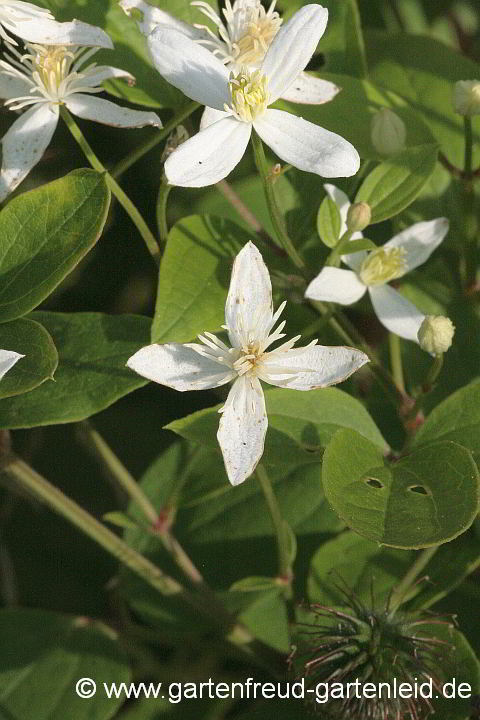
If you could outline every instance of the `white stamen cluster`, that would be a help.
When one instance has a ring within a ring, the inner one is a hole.
[[[368,286],[383,285],[398,277],[402,276],[407,270],[407,266],[405,258],[406,252],[404,248],[380,248],[370,253],[363,263],[360,272],[360,277],[364,284]]]
[[[205,347],[198,346],[195,348],[198,353],[230,369],[239,377],[243,376],[254,377],[269,383],[272,375],[279,374],[283,375],[298,373],[298,368],[281,366],[276,368],[272,361],[276,356],[281,357],[286,351],[290,351],[289,358],[302,354],[308,349],[317,344],[317,340],[313,340],[309,345],[301,348],[294,348],[295,356],[291,352],[295,344],[301,339],[299,335],[285,342],[273,350],[266,352],[272,344],[285,337],[283,330],[285,326],[285,321],[281,322],[275,330],[274,328],[287,303],[283,302],[272,318],[269,308],[257,310],[257,316],[251,328],[247,329],[239,327],[235,328],[233,335],[239,338],[239,347],[229,348],[225,343],[213,334],[206,332],[198,337]],[[264,367],[264,361],[268,358],[268,368]],[[223,326],[224,330],[229,330],[228,326]]]
[[[252,122],[267,109],[269,98],[269,94],[267,89],[268,81],[267,77],[258,70],[250,73],[245,67],[237,75],[230,73],[229,86],[232,102],[231,106],[225,104],[224,108],[227,112],[231,112],[238,120],[246,122]]]
[[[223,10],[225,21],[205,2],[198,0],[190,4],[196,7],[218,27],[218,36],[208,27],[197,24],[196,27],[205,31],[209,37],[199,42],[208,48],[226,64],[234,64],[240,67],[244,65],[253,66],[259,66],[262,62],[267,50],[277,33],[282,23],[279,13],[275,10],[276,0],[272,2],[268,10],[264,8],[259,0],[234,0],[233,5],[231,0],[226,0],[226,6]]]
[[[29,95],[7,100],[5,104],[12,110],[18,110],[27,106],[43,102],[51,102],[59,104],[68,97],[76,93],[99,93],[104,89],[92,80],[97,72],[97,63],[92,63],[80,72],[85,63],[99,48],[49,46],[34,44],[26,44],[27,53],[22,55],[13,47],[9,44],[9,51],[5,53],[8,61],[0,60],[0,66],[3,73],[27,82],[31,87]]]

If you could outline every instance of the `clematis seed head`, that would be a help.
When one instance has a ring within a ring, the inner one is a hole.
[[[348,230],[352,232],[361,232],[370,224],[372,215],[371,208],[366,202],[352,204],[348,209],[346,221]]]
[[[480,114],[480,80],[468,80],[464,81],[459,81],[455,83],[453,91],[453,103],[454,111],[459,114],[467,117]]]
[[[371,138],[374,148],[382,155],[393,155],[398,153],[405,149],[406,143],[406,128],[404,122],[395,112],[388,108],[383,108],[373,115],[371,123]]]
[[[455,329],[455,327],[450,319],[444,316],[427,315],[425,318],[418,331],[418,339],[421,348],[427,352],[434,355],[439,355],[445,353],[451,347]]]

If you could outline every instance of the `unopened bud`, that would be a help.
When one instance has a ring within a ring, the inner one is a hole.
[[[168,138],[163,152],[162,154],[161,161],[165,162],[170,155],[184,142],[189,139],[189,135],[186,129],[183,125],[178,125]]]
[[[451,346],[455,330],[455,327],[452,322],[448,317],[427,315],[422,323],[418,332],[418,340],[421,348],[433,355],[439,355],[445,353]]]
[[[347,214],[346,222],[348,230],[352,232],[360,232],[367,228],[371,221],[372,214],[370,205],[364,202],[361,202],[350,205]]]
[[[400,117],[390,109],[386,108],[381,108],[373,117],[371,123],[371,139],[374,147],[381,155],[391,155],[396,154],[405,149],[406,143],[406,128],[404,123]]]
[[[480,80],[471,80],[467,81],[459,81],[455,83],[453,93],[453,104],[455,112],[463,116],[471,116],[480,114]]]

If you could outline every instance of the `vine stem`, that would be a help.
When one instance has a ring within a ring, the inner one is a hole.
[[[181,123],[200,107],[200,104],[196,102],[191,102],[181,109],[171,120],[167,122],[161,130],[134,149],[134,150],[116,164],[112,169],[111,174],[113,178],[118,178],[145,155],[158,145],[163,140]]]
[[[406,394],[402,359],[401,342],[399,335],[389,332],[389,345],[391,365],[393,378],[396,385],[400,392]]]
[[[158,266],[160,263],[160,250],[157,242],[155,238],[144,219],[134,204],[98,158],[89,144],[78,125],[64,105],[60,105],[60,111],[61,115],[69,130],[84,154],[91,166],[96,170],[105,174],[107,184],[113,194],[127,213],[138,230],[149,252]]]
[[[262,141],[253,128],[252,130],[252,143],[254,152],[255,162],[263,184],[266,201],[270,216],[279,244],[283,248],[297,268],[302,271],[305,269],[305,263],[295,248],[286,231],[283,216],[278,206],[275,196],[271,173],[268,166]]]
[[[161,247],[164,248],[167,242],[169,230],[167,219],[167,211],[168,199],[173,186],[169,184],[164,173],[163,173],[159,188],[157,197],[156,210],[157,225],[158,227]]]
[[[291,582],[293,578],[293,574],[290,560],[289,541],[286,522],[283,518],[270,478],[263,465],[258,463],[256,472],[269,511],[272,523],[276,536],[278,563],[278,569],[279,579],[286,584],[289,596],[291,593]]]
[[[418,554],[414,562],[403,578],[393,591],[389,602],[391,615],[393,615],[404,601],[408,593],[419,575],[424,569],[438,550],[439,545],[424,549]]]

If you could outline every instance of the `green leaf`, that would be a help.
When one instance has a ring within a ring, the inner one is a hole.
[[[108,698],[103,688],[103,684],[130,682],[130,673],[126,658],[114,631],[101,624],[82,617],[71,617],[48,611],[20,609],[2,609],[0,613],[0,644],[2,651],[0,658],[0,714],[4,719],[41,720],[106,720],[113,718],[124,699]],[[75,689],[76,682],[83,678],[89,678],[97,684],[98,690],[94,697],[87,699],[78,696]]]
[[[424,547],[444,543],[458,536],[471,525],[479,509],[479,473],[469,451],[453,442],[440,442],[419,449],[388,466],[383,464],[383,458],[375,446],[351,430],[340,430],[325,450],[322,472],[323,484],[328,501],[343,520],[354,530],[368,539],[387,545],[406,549]]]
[[[368,251],[377,249],[377,245],[370,240],[366,238],[361,238],[363,239],[350,240],[345,243],[342,240],[341,246],[337,251],[339,255],[345,253],[354,253],[366,250]]]
[[[82,169],[73,171],[65,177],[14,198],[0,213],[0,322],[17,318],[25,314],[40,304],[76,266],[94,245],[100,236],[104,226],[110,201],[110,194],[103,175],[93,170]]]
[[[430,413],[425,422],[419,429],[414,439],[414,446],[419,447],[438,440],[460,443],[471,451],[475,460],[480,464],[480,379],[467,385],[451,395],[439,405]]]
[[[464,158],[464,131],[463,118],[453,112],[452,99],[453,86],[456,81],[480,77],[480,69],[478,64],[440,42],[428,37],[370,31],[366,35],[370,74],[374,82],[403,97],[423,118],[440,144],[444,153],[452,163],[458,167],[462,167]],[[480,127],[474,128],[474,168],[480,163]]]
[[[278,582],[275,578],[260,576],[252,576],[236,581],[230,588],[231,591],[248,592],[254,592],[266,590],[278,589]]]
[[[192,216],[181,219],[170,231],[160,270],[156,308],[152,328],[152,342],[190,342],[200,332],[218,330],[224,322],[224,309],[233,259],[243,244],[252,239],[251,235],[227,219],[204,216]]]
[[[317,218],[317,230],[321,240],[328,248],[334,248],[337,244],[340,238],[341,222],[340,212],[336,203],[326,194],[320,206]]]
[[[239,614],[238,619],[260,640],[281,653],[288,653],[290,649],[290,641],[288,619],[283,589],[260,592],[255,601],[250,603],[248,607]],[[251,593],[247,593],[248,598]]]
[[[320,546],[312,559],[308,580],[308,593],[309,601],[329,605],[341,605],[346,603],[347,594],[351,592],[363,603],[370,606],[373,596],[378,607],[386,602],[393,586],[402,578],[412,563],[413,552],[391,548],[382,548],[377,543],[359,536],[355,532],[347,531]]]
[[[434,711],[436,720],[467,720],[472,717],[472,700],[480,690],[480,664],[466,637],[457,630],[437,624],[432,632],[432,636],[437,640],[445,643],[449,651],[444,672],[449,673],[442,691],[442,695],[434,702]],[[460,683],[467,683],[462,688],[468,697],[459,697],[458,688]]]
[[[321,453],[338,427],[348,427],[356,430],[371,441],[378,448],[385,449],[385,442],[373,421],[359,401],[337,388],[326,388],[302,393],[287,389],[267,389],[265,393],[269,425],[267,433],[265,453],[262,462],[270,466],[286,467],[302,463],[317,462],[321,459]],[[179,420],[173,421],[167,427],[188,440],[196,442],[218,451],[216,435],[218,427],[218,414],[219,406],[199,411]]]
[[[76,313],[72,314],[37,312],[31,316],[43,325],[52,337],[59,354],[59,363],[54,382],[47,382],[26,394],[3,400],[0,404],[0,428],[24,428],[83,420],[104,409],[121,397],[144,385],[146,381],[125,367],[126,360],[143,345],[148,344],[150,321],[145,317],[130,315],[109,316],[99,313]]]
[[[0,348],[17,352],[24,355],[4,377],[0,383],[0,398],[5,398],[27,392],[37,387],[47,380],[52,378],[58,364],[58,354],[52,339],[47,331],[38,323],[28,319],[22,318],[6,323],[1,323],[0,328]]]
[[[372,224],[388,219],[398,214],[414,201],[427,181],[434,171],[438,150],[438,145],[430,144],[409,149],[386,160],[373,170],[363,182],[355,198],[355,202],[365,202],[369,204],[372,210]]]

